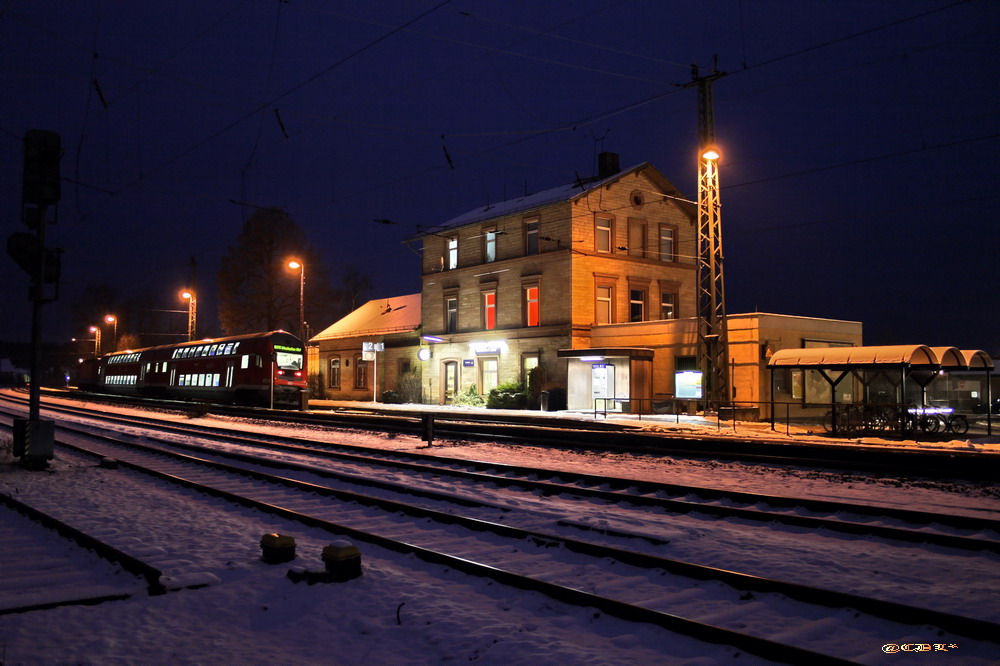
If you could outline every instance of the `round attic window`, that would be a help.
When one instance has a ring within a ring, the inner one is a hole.
[[[632,206],[639,208],[643,206],[644,202],[644,198],[642,193],[638,191],[633,191],[630,197],[631,202]]]

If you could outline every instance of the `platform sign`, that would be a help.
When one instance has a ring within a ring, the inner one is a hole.
[[[382,342],[362,341],[362,352],[379,352],[384,351],[384,343]]]
[[[681,371],[675,373],[675,397],[686,399],[701,399],[703,396],[703,373],[700,371]]]

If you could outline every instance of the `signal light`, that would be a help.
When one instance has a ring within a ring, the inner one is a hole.
[[[53,205],[60,200],[60,176],[59,163],[62,153],[60,136],[57,132],[35,129],[27,132],[24,138],[24,156],[22,197],[23,203],[44,206]],[[31,224],[32,220],[25,220],[25,224]]]

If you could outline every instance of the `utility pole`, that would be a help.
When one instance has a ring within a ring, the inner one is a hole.
[[[699,366],[703,373],[704,395],[709,406],[716,408],[732,399],[730,384],[724,282],[720,191],[718,170],[720,154],[716,145],[712,93],[712,82],[727,75],[713,66],[712,73],[702,76],[697,65],[692,65],[692,80],[682,87],[696,87],[698,92],[699,160],[698,187],[697,272],[698,323],[698,356]]]

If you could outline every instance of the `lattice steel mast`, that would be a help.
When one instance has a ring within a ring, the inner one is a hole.
[[[684,87],[696,87],[698,92],[699,143],[697,266],[698,312],[698,361],[704,377],[705,397],[709,406],[716,408],[732,399],[726,324],[720,194],[718,169],[720,156],[715,142],[714,113],[711,83],[727,74],[714,68],[711,74],[700,76],[697,65],[692,65],[692,80]]]

